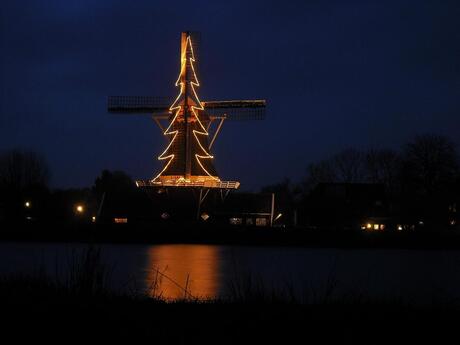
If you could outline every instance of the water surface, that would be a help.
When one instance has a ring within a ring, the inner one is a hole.
[[[293,290],[299,298],[319,299],[330,292],[336,295],[348,294],[376,298],[402,298],[408,302],[421,303],[451,303],[460,298],[460,251],[391,250],[387,249],[358,250],[342,249],[319,249],[288,247],[261,247],[175,244],[169,245],[106,245],[100,246],[103,259],[111,268],[112,288],[116,290],[136,289],[146,291],[152,295],[160,295],[167,298],[180,298],[188,296],[203,298],[224,297],[230,293],[232,282],[242,286],[248,283],[248,277],[266,289]],[[63,274],[71,264],[72,260],[86,249],[86,244],[26,243],[0,243],[0,274],[13,273],[32,273],[42,268],[52,274]]]

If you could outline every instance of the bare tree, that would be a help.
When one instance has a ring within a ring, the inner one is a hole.
[[[367,180],[372,183],[381,183],[390,188],[393,189],[397,183],[400,175],[401,163],[400,155],[395,151],[388,149],[382,149],[380,150],[372,149],[366,152],[365,159]]]
[[[323,160],[317,163],[310,163],[307,168],[307,175],[305,180],[303,184],[306,192],[310,190],[320,183],[327,183],[336,182],[337,178],[336,174],[330,161],[331,160]]]
[[[12,150],[0,154],[0,185],[3,189],[17,192],[32,188],[42,187],[46,187],[49,179],[49,171],[44,157],[34,151]]]
[[[404,175],[405,183],[412,187],[414,191],[423,196],[429,196],[444,192],[459,174],[459,166],[458,157],[455,146],[451,140],[445,137],[441,136],[426,134],[415,138],[415,140],[407,145],[404,154]]]
[[[307,176],[304,183],[304,188],[307,193],[310,190],[320,183],[357,183],[364,182],[366,177],[365,155],[360,151],[353,149],[346,149],[328,159],[315,163],[310,163],[307,169]]]
[[[338,180],[337,182],[352,183],[357,183],[364,182],[365,176],[365,156],[362,152],[355,149],[347,149],[335,155],[332,159],[332,165]]]

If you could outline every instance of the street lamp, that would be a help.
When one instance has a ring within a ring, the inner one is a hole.
[[[84,211],[84,206],[81,204],[77,204],[75,208],[75,209],[78,214],[82,214]]]
[[[27,208],[30,208],[31,206],[31,202],[30,201],[26,201],[24,205],[26,209]]]

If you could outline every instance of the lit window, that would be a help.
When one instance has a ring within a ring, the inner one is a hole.
[[[241,225],[242,223],[242,218],[239,218],[233,217],[229,219],[230,224],[235,225]]]
[[[120,224],[127,223],[128,221],[128,219],[126,218],[114,218],[114,223]]]
[[[256,226],[267,226],[267,218],[256,218]]]
[[[375,230],[379,230],[379,224],[374,224],[373,229]]]

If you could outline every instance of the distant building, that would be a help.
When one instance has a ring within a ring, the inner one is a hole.
[[[219,191],[211,190],[203,200],[201,204],[197,203],[199,192],[188,189],[176,188],[163,189],[153,189],[146,193],[142,190],[126,193],[106,193],[97,218],[98,222],[124,224],[148,223],[189,222],[215,223],[224,225],[259,226],[270,226],[273,218],[272,211],[272,193],[241,193],[235,192],[226,194]]]
[[[312,191],[307,199],[303,222],[313,226],[324,227],[339,227],[352,228],[356,229],[364,226],[370,230],[385,230],[391,224],[390,209],[383,184],[357,183],[320,183]]]
[[[215,210],[215,217],[220,220],[220,222],[234,225],[253,226],[270,226],[273,218],[272,201],[272,193],[231,193],[225,198],[224,202],[217,206]]]

